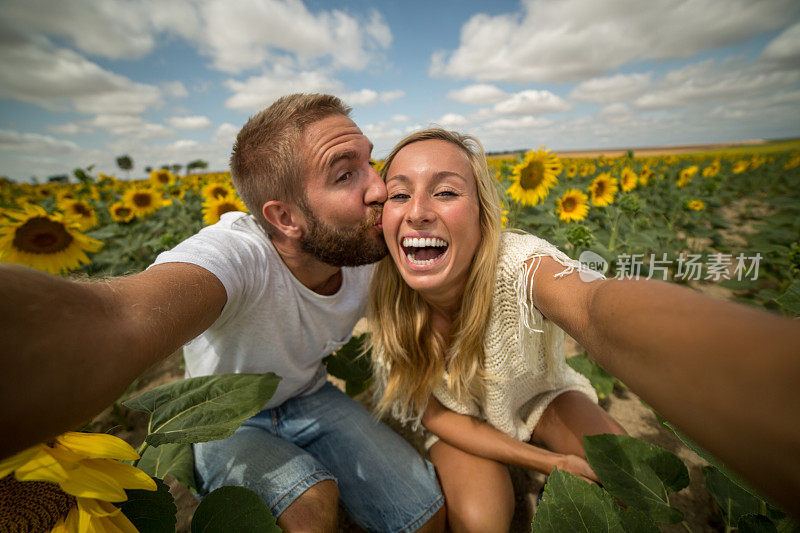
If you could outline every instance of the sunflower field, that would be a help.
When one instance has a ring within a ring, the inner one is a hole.
[[[503,226],[535,233],[607,277],[662,279],[791,316],[800,315],[800,140],[698,153],[639,157],[631,152],[619,157],[561,158],[545,149],[487,158],[503,202]],[[147,180],[121,180],[89,169],[74,169],[74,183],[20,184],[0,178],[0,261],[25,265],[57,275],[98,278],[143,271],[156,257],[229,211],[247,211],[231,184],[229,173],[176,175],[168,170],[153,171]],[[70,513],[57,526],[72,531],[80,523],[94,523],[96,528],[175,530],[175,504],[161,479],[169,474],[196,491],[190,443],[223,438],[261,407],[276,389],[279,377],[269,374],[262,376],[212,376],[177,381],[125,399],[125,407],[145,412],[149,420],[144,443],[135,451],[123,442],[73,432],[57,438],[50,448],[36,446],[0,464],[0,483],[14,483],[52,453],[65,472],[102,472],[119,480],[90,498],[80,496],[82,488],[74,479],[45,478],[62,489],[52,493]],[[667,523],[690,529],[682,512],[671,503],[669,496],[687,487],[690,478],[685,464],[671,452],[628,436],[589,436],[584,442],[589,462],[604,486],[590,485],[559,470],[550,475],[532,525],[535,531],[657,531]],[[725,531],[800,531],[800,527],[723,464],[659,417],[659,422],[707,462],[702,474]],[[226,487],[206,497],[195,512],[193,525],[216,521],[226,509],[251,522],[238,522],[239,527],[268,524],[267,530],[278,530],[273,517],[254,494],[242,488]],[[372,382],[369,367],[359,355],[358,336],[326,360],[329,373],[343,380],[351,397],[363,392]],[[567,359],[571,366],[589,378],[601,399],[624,386],[584,354]],[[214,411],[214,393],[236,398],[236,415]],[[19,496],[25,486],[22,482],[13,489]],[[122,398],[112,410],[122,412]],[[117,423],[125,425],[127,415],[121,415]]]

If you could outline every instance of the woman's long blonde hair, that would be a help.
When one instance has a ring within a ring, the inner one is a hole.
[[[460,401],[479,399],[482,389],[485,329],[490,318],[500,236],[500,200],[480,142],[473,137],[437,128],[432,128],[413,133],[398,143],[384,162],[382,173],[384,179],[397,153],[412,143],[428,140],[441,140],[449,142],[460,148],[467,156],[476,181],[481,239],[473,259],[457,316],[451,326],[449,339],[444,338],[432,328],[429,307],[419,294],[406,284],[389,255],[380,261],[372,282],[368,312],[370,332],[370,346],[374,358],[380,354],[382,365],[374,364],[376,372],[386,372],[386,382],[376,406],[377,413],[381,416],[390,411],[411,418],[421,415],[426,407],[429,396],[446,373],[448,386],[452,395]]]

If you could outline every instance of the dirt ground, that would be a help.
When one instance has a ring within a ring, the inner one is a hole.
[[[662,447],[676,454],[686,465],[690,473],[691,483],[689,487],[671,496],[670,502],[685,514],[686,521],[693,532],[722,531],[720,527],[713,527],[716,520],[713,502],[704,485],[704,478],[701,469],[706,463],[681,443],[672,433],[660,426],[651,410],[644,406],[634,394],[622,388],[616,388],[613,394],[600,404],[633,436]],[[512,466],[511,473],[516,495],[516,509],[511,532],[529,532],[537,495],[545,478],[540,474]],[[124,409],[122,418],[110,408],[93,420],[92,431],[111,431],[137,447],[146,434],[147,419],[145,414]],[[182,378],[181,353],[177,352],[151,369],[139,380],[133,395],[156,386]],[[170,486],[178,508],[178,519],[177,532],[189,532],[191,517],[199,502],[184,485],[167,475],[166,481]],[[344,515],[340,521],[340,532],[361,531]],[[567,339],[565,353],[568,357],[583,351],[572,339]],[[686,531],[679,525],[662,527],[663,531],[671,532]],[[336,384],[336,378],[330,378]]]

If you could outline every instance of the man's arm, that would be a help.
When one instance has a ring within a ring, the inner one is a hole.
[[[553,276],[564,268],[550,258],[541,260],[531,291],[533,303],[542,313],[574,338],[608,371],[620,379],[646,402],[697,442],[742,474],[796,515],[800,515],[800,463],[797,459],[800,448],[800,322],[734,303],[718,300],[679,286],[663,282],[638,280],[600,280],[583,283],[577,273],[556,280]]]
[[[227,297],[222,283],[206,269],[186,263],[166,263],[132,276],[101,281],[75,282],[22,267],[0,264],[0,342],[2,357],[0,368],[0,423],[5,436],[0,442],[0,458],[84,423],[120,396],[134,379],[156,362],[165,357],[209,327],[220,314]]]

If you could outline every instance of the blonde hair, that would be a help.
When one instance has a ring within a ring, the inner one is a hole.
[[[245,205],[269,234],[275,230],[262,215],[262,207],[267,201],[280,200],[304,207],[306,198],[301,178],[305,168],[305,162],[302,157],[301,137],[306,127],[312,123],[332,115],[349,116],[350,109],[338,97],[322,94],[292,94],[280,98],[268,107],[249,119],[239,132],[233,147],[230,163],[232,181]]]
[[[386,369],[386,382],[375,408],[380,417],[390,410],[406,418],[420,416],[426,407],[429,396],[447,372],[447,386],[457,400],[477,400],[482,392],[481,380],[485,377],[483,366],[484,355],[483,342],[488,321],[490,316],[500,237],[500,201],[481,144],[473,137],[437,128],[417,132],[403,139],[386,158],[382,171],[384,180],[395,156],[405,147],[416,142],[428,140],[444,140],[460,148],[467,157],[476,180],[481,238],[472,262],[459,310],[450,330],[451,344],[431,327],[429,307],[420,295],[406,284],[389,255],[379,262],[372,282],[368,312],[370,332],[370,347],[374,357],[381,357]],[[374,362],[375,372],[383,372],[379,365]]]

